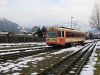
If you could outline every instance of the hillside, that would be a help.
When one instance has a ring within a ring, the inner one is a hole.
[[[20,27],[18,24],[17,24],[8,20],[4,18],[1,18],[0,16],[0,31],[15,32],[19,32],[20,30],[19,26]]]

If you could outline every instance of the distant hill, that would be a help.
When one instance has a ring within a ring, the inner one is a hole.
[[[0,16],[0,31],[15,32],[20,32],[20,28],[22,28],[17,24],[8,20],[4,18],[1,18]]]

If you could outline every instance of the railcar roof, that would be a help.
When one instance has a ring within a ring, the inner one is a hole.
[[[65,31],[74,32],[83,33],[83,32],[75,30],[76,29],[66,28],[60,27],[58,28],[52,28],[49,30],[47,31],[59,31],[64,30]]]

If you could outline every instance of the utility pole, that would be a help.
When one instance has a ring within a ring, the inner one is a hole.
[[[74,17],[70,17],[71,19],[71,30],[72,28],[73,23],[72,20]]]

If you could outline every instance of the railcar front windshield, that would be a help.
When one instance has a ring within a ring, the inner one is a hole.
[[[57,37],[57,32],[55,31],[51,31],[47,32],[47,37]]]

